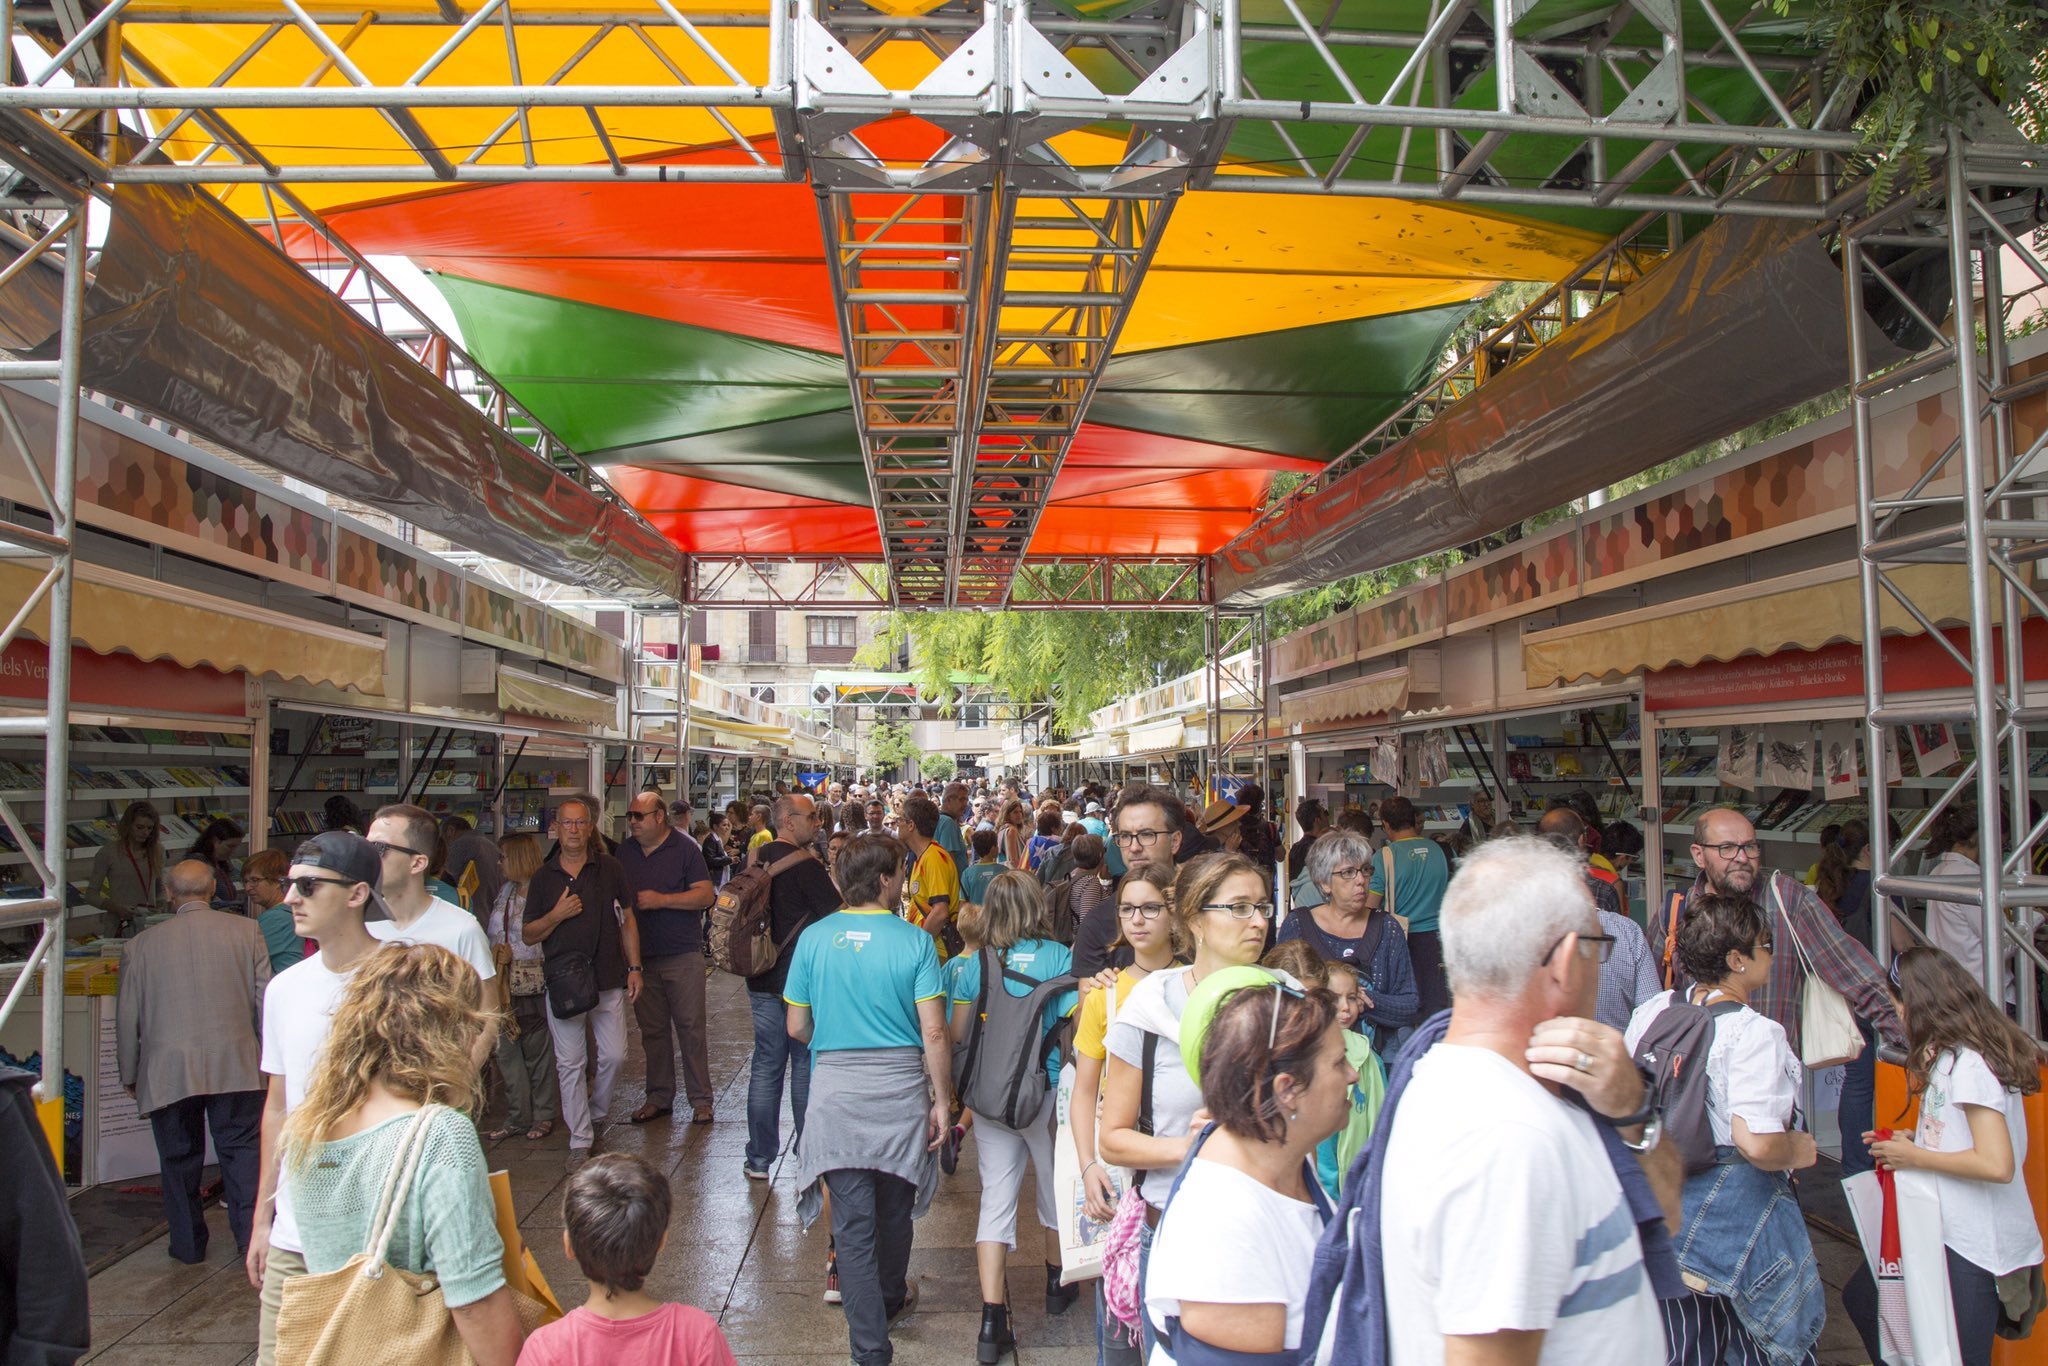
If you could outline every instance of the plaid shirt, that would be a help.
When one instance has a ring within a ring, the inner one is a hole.
[[[1642,929],[1625,915],[1617,887],[1589,873],[1587,879],[1603,932],[1614,937],[1615,942],[1608,961],[1602,965],[1595,1018],[1624,1032],[1635,1008],[1661,991],[1655,960]]]
[[[1761,874],[1750,898],[1769,917],[1766,876],[1776,888],[1783,915],[1771,919],[1775,951],[1768,980],[1749,1002],[1753,1009],[1782,1025],[1795,1055],[1801,1051],[1801,1013],[1805,974],[1791,928],[1823,981],[1843,995],[1855,1016],[1873,1026],[1885,1041],[1903,1050],[1905,1043],[1902,1025],[1892,1005],[1884,973],[1868,950],[1845,931],[1814,890],[1784,873]],[[1663,965],[1668,932],[1669,897],[1664,906],[1651,908],[1649,938],[1657,964]],[[1681,913],[1706,886],[1703,873],[1684,894]],[[1681,979],[1684,975],[1674,962],[1669,970]]]

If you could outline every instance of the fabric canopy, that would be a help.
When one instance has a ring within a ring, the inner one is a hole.
[[[501,666],[497,678],[497,694],[499,705],[505,712],[552,718],[593,727],[610,728],[618,724],[618,706],[616,698]]]
[[[1180,719],[1161,723],[1133,728],[1129,733],[1124,752],[1131,755],[1177,749],[1181,746],[1185,733],[1185,724]]]
[[[1859,580],[1853,571],[1836,568],[1812,574],[1786,577],[1528,635],[1522,648],[1527,686],[1532,690],[1585,679],[1609,679],[1643,671],[1769,654],[1788,649],[1812,650],[1837,642],[1862,642],[1863,634]],[[1967,576],[1961,566],[1921,565],[1891,571],[1890,576],[1939,627],[1968,623],[1970,615]],[[1888,593],[1882,596],[1885,633],[1918,634],[1923,628]]]
[[[80,563],[74,585],[72,632],[74,642],[101,654],[127,653],[145,661],[167,659],[182,665],[335,686],[370,695],[383,695],[386,642],[382,638],[342,628],[317,625],[261,608],[234,603],[94,565]],[[27,563],[0,561],[0,613],[11,619],[40,584],[44,571]],[[48,644],[49,618],[46,598],[34,608],[23,629]]]
[[[1310,689],[1284,696],[1280,702],[1280,718],[1285,725],[1312,725],[1378,716],[1406,706],[1410,689],[1410,672],[1403,668],[1368,677]]]

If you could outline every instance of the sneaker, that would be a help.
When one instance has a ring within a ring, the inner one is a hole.
[[[904,1300],[893,1312],[888,1313],[885,1330],[892,1329],[897,1323],[915,1312],[919,1301],[919,1283],[916,1276],[906,1278],[906,1291]]]
[[[746,1179],[766,1182],[770,1176],[769,1170],[765,1168],[757,1168],[749,1164],[743,1163],[743,1169]]]
[[[836,1253],[828,1253],[828,1257],[823,1298],[824,1302],[831,1304],[841,1304],[842,1299],[836,1262]]]
[[[948,1175],[954,1174],[957,1169],[961,1142],[966,1132],[962,1126],[956,1124],[951,1126],[940,1147],[939,1160],[942,1171]]]
[[[578,1171],[591,1159],[591,1148],[571,1148],[568,1152],[565,1164],[566,1170],[571,1173]]]

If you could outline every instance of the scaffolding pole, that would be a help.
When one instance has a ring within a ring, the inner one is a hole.
[[[2048,888],[2032,875],[2034,853],[2048,824],[2030,818],[2029,729],[2048,719],[2048,710],[2029,701],[2021,632],[2027,615],[2048,616],[2033,570],[2048,548],[2048,430],[2023,445],[2013,405],[2042,388],[2042,372],[2014,376],[2005,339],[2006,274],[2017,271],[2048,288],[2048,270],[2018,237],[2048,174],[2013,160],[2002,143],[1974,145],[1951,129],[1944,172],[1928,196],[1894,201],[1846,229],[1843,240],[1851,365],[1852,430],[1857,456],[1858,536],[1875,896],[1925,897],[1977,907],[1983,916],[1983,960],[1967,966],[1998,995],[2008,954],[2021,958],[2020,1021],[2040,1037],[2035,970],[2044,964],[2011,912],[2048,901]],[[1955,302],[1948,326],[1934,345],[1921,359],[1882,373],[1872,371],[1859,319],[1861,293],[1873,286],[1901,296],[1901,269],[1938,249]],[[1872,437],[1872,404],[1888,391],[1932,373],[1945,377],[1956,430],[1927,472],[1905,488],[1894,486]],[[1936,790],[1926,811],[1892,838],[1887,770],[1904,732],[1917,725],[1968,728],[1976,756]],[[1883,664],[1883,628],[1902,614],[1940,645],[1969,683],[1963,690],[1913,699],[1899,695]],[[1971,877],[1925,876],[1916,869],[1940,813],[1973,803],[1980,815],[1978,873]],[[1968,623],[1944,634],[1934,607],[1921,605],[1897,570],[1942,565],[1967,583]],[[1889,962],[1893,939],[1889,915],[1873,917],[1876,955]]]
[[[45,742],[41,839],[33,838],[11,806],[0,798],[0,818],[28,858],[40,895],[0,901],[0,927],[40,923],[42,933],[0,1008],[1,1025],[24,997],[41,967],[41,1078],[36,1092],[40,1113],[61,1171],[63,1166],[64,1044],[64,940],[68,922],[67,833],[72,617],[76,520],[76,457],[79,416],[79,347],[88,246],[86,209],[83,201],[74,205],[28,254],[31,269],[43,268],[44,255],[60,240],[63,247],[59,357],[48,369],[58,386],[56,423],[48,473],[10,413],[4,418],[5,446],[19,461],[42,506],[24,500],[21,512],[44,514],[50,525],[42,530],[15,522],[0,522],[0,546],[7,557],[46,565],[43,579],[0,631],[0,651],[24,633],[40,633],[48,645],[47,706],[43,715],[0,719],[0,731],[17,736],[41,736]],[[47,627],[38,630],[33,621],[38,608],[47,614]]]

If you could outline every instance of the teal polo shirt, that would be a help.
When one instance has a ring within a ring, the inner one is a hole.
[[[1072,949],[1052,940],[1034,939],[1017,942],[1003,957],[1009,970],[1039,983],[1073,971]],[[948,963],[948,968],[959,965],[950,982],[952,1005],[977,1003],[980,995],[982,974],[981,953],[964,954]],[[1079,993],[1070,990],[1048,1001],[1043,1010],[1043,1029],[1046,1034],[1057,1028],[1059,1021],[1076,1008]],[[1047,1058],[1048,1080],[1056,1087],[1062,1055],[1056,1048]],[[1029,996],[1030,988],[1004,978],[1003,986],[1012,997]]]
[[[819,1052],[923,1047],[916,1005],[925,1000],[944,1000],[945,990],[933,937],[890,912],[846,910],[834,913],[806,929],[797,941],[783,995],[786,1004],[809,1008],[813,1016],[812,1052]]]
[[[1408,920],[1410,932],[1433,932],[1439,928],[1441,904],[1450,876],[1448,863],[1440,847],[1432,840],[1420,836],[1394,840],[1387,848],[1392,851],[1395,881],[1395,894],[1391,911]],[[1370,891],[1385,897],[1386,854],[1373,858]]]

